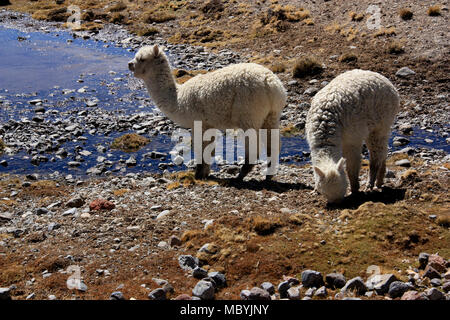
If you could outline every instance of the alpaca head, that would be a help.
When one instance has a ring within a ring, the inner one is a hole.
[[[329,203],[338,203],[342,201],[346,193],[348,185],[345,169],[345,159],[341,158],[337,163],[332,162],[320,167],[314,166],[315,182],[315,189],[320,193],[324,195]]]
[[[161,49],[156,45],[152,46],[146,46],[141,48],[136,54],[133,60],[129,61],[128,66],[130,71],[134,72],[134,76],[138,78],[144,79],[148,74],[150,72],[159,65],[163,64],[166,60],[165,56]]]

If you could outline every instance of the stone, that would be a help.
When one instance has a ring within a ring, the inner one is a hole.
[[[224,274],[219,272],[212,272],[208,273],[208,278],[209,276],[213,280],[216,285],[217,288],[222,288],[227,286],[226,278]]]
[[[418,258],[419,264],[419,269],[425,269],[428,263],[428,260],[430,255],[427,253],[424,252],[420,253]]]
[[[85,202],[85,200],[80,197],[75,197],[71,199],[66,203],[67,208],[68,207],[73,208],[79,208],[83,206]]]
[[[111,294],[109,299],[112,300],[126,300],[122,292],[118,291],[116,291]]]
[[[207,277],[208,276],[208,272],[204,269],[197,266],[198,267],[195,267],[192,273],[193,277],[198,279],[202,279]]]
[[[169,239],[169,243],[171,247],[180,246],[182,245],[182,243],[181,239],[174,235],[172,235]]]
[[[416,74],[414,71],[407,67],[402,67],[396,72],[396,76],[403,78],[406,78]]]
[[[321,273],[313,270],[306,270],[301,273],[302,282],[303,286],[308,288],[313,287],[320,287],[324,284],[323,277]]]
[[[0,300],[11,300],[11,299],[10,290],[11,292],[10,288],[0,288]]]
[[[241,300],[249,300],[249,297],[251,293],[250,294],[250,290],[245,289],[240,292],[240,296]]]
[[[408,291],[412,290],[415,288],[410,283],[406,283],[401,281],[395,281],[390,284],[388,293],[391,298],[397,298],[403,296],[404,293]]]
[[[215,291],[215,289],[213,283],[208,281],[200,280],[196,285],[192,291],[193,295],[202,299],[203,300],[210,300],[214,299]]]
[[[62,216],[66,216],[73,215],[77,212],[77,208],[72,208],[68,210],[67,210],[62,213]]]
[[[447,293],[450,292],[450,281],[446,282],[445,282],[442,287],[443,291]]]
[[[281,299],[286,298],[288,298],[288,291],[290,287],[290,283],[287,281],[282,281],[278,286],[278,291]]]
[[[248,296],[248,300],[271,300],[271,297],[269,293],[265,290],[261,288],[257,287],[253,287],[250,291],[249,295]]]
[[[150,292],[148,296],[150,300],[166,300],[166,292],[163,288],[159,288]]]
[[[416,291],[407,291],[402,295],[401,300],[428,300],[424,293],[420,293]]]
[[[397,166],[406,167],[410,167],[411,165],[410,161],[407,159],[402,159],[395,162],[396,167]]]
[[[435,278],[430,281],[431,285],[435,286],[433,287],[437,287],[441,286],[442,282],[440,279],[436,278]]]
[[[263,282],[260,287],[265,290],[271,295],[275,294],[275,288],[273,284],[269,282]]]
[[[389,290],[390,286],[391,283],[397,280],[397,278],[392,274],[376,274],[369,277],[369,278],[366,282],[367,289],[370,290],[375,290],[378,295],[382,295],[386,294]]]
[[[428,264],[424,271],[423,277],[426,278],[432,279],[436,278],[440,279],[441,277],[440,273],[439,272],[429,265]]]
[[[426,297],[430,300],[443,300],[445,299],[445,295],[441,291],[436,288],[429,288],[431,289],[427,289],[425,292]]]
[[[289,299],[290,300],[300,300],[300,292],[298,287],[292,287],[287,290],[287,295]]]
[[[309,288],[305,293],[305,296],[312,297],[314,294],[316,290],[316,289],[314,286],[313,288]]]
[[[314,294],[314,296],[321,297],[326,297],[327,295],[327,290],[325,286],[323,286],[318,289],[317,290]]]
[[[115,208],[115,204],[110,201],[103,199],[95,199],[97,200],[93,200],[90,204],[89,207],[91,211],[108,210],[108,211],[113,209]]]
[[[181,268],[186,271],[192,271],[197,267],[199,266],[199,262],[198,258],[194,257],[190,255],[181,255],[178,257],[178,261]]]
[[[430,255],[428,261],[428,265],[435,269],[437,271],[441,273],[447,272],[446,271],[446,262],[443,258],[436,254],[432,254],[434,255]]]
[[[346,278],[342,274],[338,273],[331,273],[327,275],[326,276],[326,283],[330,288],[335,289],[335,288],[339,289],[345,286],[346,282]]]
[[[367,288],[364,282],[361,277],[356,277],[347,281],[346,285],[341,289],[341,292],[348,292],[353,291],[357,294],[360,295],[364,295],[367,290]]]
[[[36,209],[36,213],[37,215],[41,215],[49,213],[49,210],[46,208],[42,208],[44,207]]]
[[[182,294],[178,295],[175,299],[176,300],[192,300],[192,297],[187,294]]]

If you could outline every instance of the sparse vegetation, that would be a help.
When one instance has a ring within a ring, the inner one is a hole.
[[[296,78],[303,78],[309,76],[320,74],[323,70],[323,66],[322,65],[317,58],[310,56],[303,56],[296,60],[294,65],[293,72],[293,77]]]
[[[286,71],[286,66],[283,62],[277,61],[270,66],[270,70],[275,73],[282,73]]]
[[[353,12],[353,11],[349,13],[349,15],[352,21],[356,21],[358,22],[364,19],[364,14],[359,14],[355,12]]]
[[[1,154],[3,153],[5,148],[6,148],[6,146],[3,140],[1,138],[0,141],[0,154]]]
[[[387,52],[390,54],[400,54],[404,53],[404,49],[402,44],[401,43],[397,41],[393,41],[388,44]]]
[[[395,27],[391,27],[387,28],[381,27],[378,31],[374,33],[374,37],[389,36],[396,35],[396,32]]]
[[[346,63],[356,62],[358,60],[357,56],[353,53],[349,52],[351,53],[345,53],[340,56],[338,60],[339,62]]]
[[[130,133],[132,134],[126,134],[122,136],[115,139],[114,140],[110,148],[117,149],[127,152],[135,152],[137,151],[147,144],[148,144],[150,140],[144,137],[134,133]]]
[[[138,28],[139,29],[135,30],[135,33],[139,36],[152,36],[159,33],[159,31],[156,27],[148,26],[144,26],[146,27]]]
[[[123,10],[127,9],[127,5],[121,1],[111,6],[109,10],[112,12],[116,12],[125,11]]]
[[[427,11],[427,14],[430,16],[437,16],[441,15],[441,9],[440,5],[435,5],[430,7],[429,7]]]
[[[410,9],[406,8],[402,8],[399,12],[400,17],[404,20],[408,20],[412,19],[413,15],[413,13]]]

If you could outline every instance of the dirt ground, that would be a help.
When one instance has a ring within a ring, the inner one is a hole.
[[[119,290],[128,298],[146,299],[149,292],[159,286],[152,278],[167,279],[174,289],[169,298],[185,293],[190,294],[198,280],[180,268],[177,259],[180,254],[197,255],[206,270],[225,272],[228,286],[216,294],[216,299],[239,299],[240,292],[269,280],[276,285],[286,276],[299,277],[304,269],[313,269],[325,274],[335,271],[343,273],[347,279],[357,276],[367,277],[366,270],[371,265],[379,265],[383,273],[393,273],[402,280],[407,280],[407,271],[418,266],[417,257],[420,252],[438,253],[446,259],[450,259],[449,163],[429,162],[419,158],[410,158],[413,166],[409,169],[395,166],[391,157],[388,168],[394,173],[383,189],[348,198],[340,207],[327,207],[323,198],[312,191],[313,172],[309,166],[284,166],[273,183],[264,183],[254,172],[245,183],[236,184],[223,172],[206,183],[200,183],[182,175],[168,176],[115,177],[89,180],[72,186],[62,181],[31,181],[24,186],[25,178],[6,175],[0,179],[0,213],[12,215],[0,217],[0,242],[0,288],[15,285],[12,299],[24,299],[34,292],[34,299],[47,299],[50,294],[59,299],[108,299],[112,292]],[[125,24],[132,32],[167,39],[171,42],[204,46],[213,51],[231,49],[254,61],[275,69],[285,83],[293,79],[292,71],[298,58],[310,54],[327,66],[319,78],[328,81],[344,70],[359,68],[380,72],[392,79],[403,96],[421,100],[424,114],[437,112],[434,106],[443,103],[438,96],[449,90],[448,8],[441,2],[439,15],[429,16],[428,11],[435,1],[392,1],[380,3],[382,28],[372,30],[367,28],[369,1],[302,1],[301,8],[296,1],[142,1],[74,1],[69,2],[82,7],[83,28],[94,30],[109,22]],[[68,2],[12,0],[8,9],[32,13],[36,19],[66,21]],[[69,265],[79,266],[88,291],[69,290],[66,285]],[[89,203],[98,198],[108,199],[116,205],[112,211],[89,211]],[[62,215],[69,209],[65,203],[75,196],[85,200],[76,214]],[[396,71],[404,65],[413,69],[417,75],[413,80],[395,78]],[[403,20],[398,12],[407,7],[413,12],[412,20]],[[35,215],[36,209],[52,205],[49,214]],[[179,237],[181,244],[167,245],[171,236]],[[210,254],[197,251],[204,245],[210,243]],[[365,162],[361,179],[366,181],[368,166]],[[159,220],[155,217],[167,209],[169,214]],[[206,228],[204,220],[214,220]],[[314,77],[306,75],[305,82]]]

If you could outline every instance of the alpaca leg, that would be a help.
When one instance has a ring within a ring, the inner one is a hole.
[[[265,143],[265,148],[268,161],[267,165],[269,169],[269,167],[273,165],[278,166],[278,158],[280,153],[281,147],[281,142],[279,134],[276,130],[280,129],[279,128],[279,120],[280,114],[270,113],[263,124],[261,129],[267,129],[267,135]],[[274,134],[278,134],[278,148],[272,145],[272,135],[276,135]],[[272,172],[268,172],[266,176],[266,180],[269,181],[273,178],[274,174]],[[274,158],[276,160],[275,164],[273,162]]]
[[[352,193],[358,193],[360,185],[359,182],[359,175],[361,166],[362,150],[362,142],[360,143],[355,143],[351,145],[345,145],[343,148],[343,155],[346,160],[346,169],[350,184]]]
[[[380,134],[377,132],[372,132],[369,136],[367,143],[370,154],[370,172],[369,187],[373,188],[376,180],[376,186],[380,188],[383,184],[386,168],[385,162],[386,160],[389,135],[384,134]]]
[[[238,176],[237,179],[242,181],[250,172],[253,168],[255,164],[253,163],[251,163],[250,150],[250,144],[251,142],[246,139],[244,149],[245,147],[245,159]]]
[[[194,141],[194,144],[200,143],[201,147],[202,148],[197,150],[195,145],[194,146],[194,151],[196,159],[201,159],[203,163],[198,163],[196,166],[195,175],[195,179],[200,180],[205,179],[209,176],[210,170],[210,166],[207,162],[206,164],[204,157],[203,159],[203,153],[205,149],[205,147],[211,142],[205,141],[203,141],[203,135],[207,128],[202,128],[202,131],[197,134],[201,137],[201,142],[199,141]],[[195,133],[194,133],[194,137],[196,136]],[[194,128],[193,131],[194,132]]]

